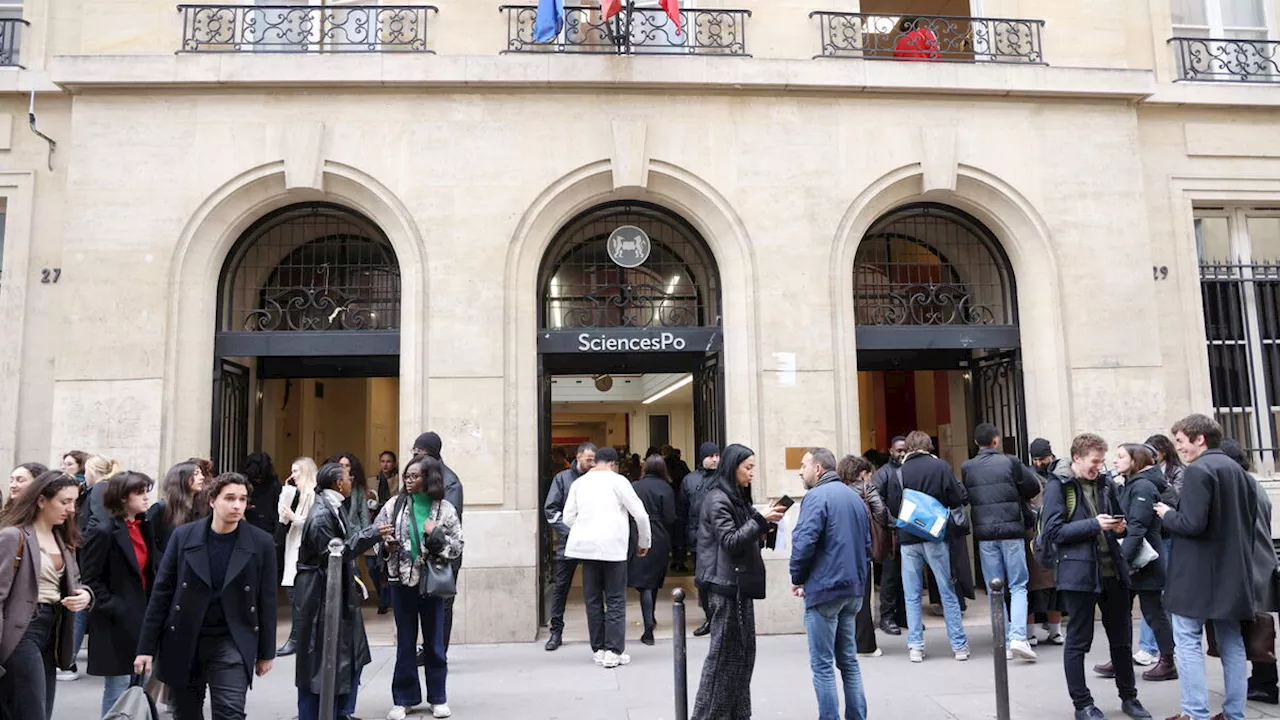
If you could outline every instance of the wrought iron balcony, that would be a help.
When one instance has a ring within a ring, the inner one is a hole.
[[[10,66],[23,67],[20,63],[20,55],[19,51],[23,33],[29,24],[26,20],[14,18],[0,19],[0,66]]]
[[[1232,39],[1213,39],[1182,37],[1176,37],[1169,40],[1176,53],[1178,80],[1193,81],[1230,81],[1260,83],[1280,83],[1280,41]]]
[[[515,53],[559,52],[591,54],[681,54],[747,56],[745,32],[750,10],[714,9],[681,9],[679,29],[663,9],[656,8],[638,8],[629,2],[620,13],[607,20],[602,17],[600,7],[565,6],[563,31],[551,41],[542,43],[535,40],[536,5],[504,5],[498,9],[506,15],[508,24],[508,46],[504,52]]]
[[[1003,63],[1044,64],[1041,41],[1042,20],[974,17],[930,16],[893,16],[870,14],[817,11],[809,15],[818,18],[821,36],[821,57]]]
[[[427,5],[403,6],[382,5],[352,6],[179,5],[178,10],[183,16],[183,42],[180,52],[434,52],[427,48],[428,15],[438,9]]]

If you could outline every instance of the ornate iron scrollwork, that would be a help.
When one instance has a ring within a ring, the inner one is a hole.
[[[572,302],[571,306],[563,312],[563,328],[622,327],[694,327],[699,325],[695,298],[669,295],[662,288],[649,284],[629,285],[601,286],[578,300]]]
[[[962,285],[935,284],[901,286],[888,292],[881,302],[866,309],[872,325],[915,325],[994,324],[997,318],[990,308],[975,303],[969,292]]]
[[[819,19],[821,56],[884,59],[1044,64],[1041,42],[1042,20],[973,17],[881,15],[875,14],[816,11],[809,15]]]
[[[429,14],[437,10],[432,6],[355,5],[338,7],[278,5],[180,5],[184,24],[182,52],[433,52],[427,48],[427,27]]]
[[[287,288],[271,293],[263,293],[262,307],[247,314],[244,321],[244,331],[315,331],[338,330],[367,330],[378,329],[376,314],[358,304],[356,296],[329,289],[315,288]]]
[[[1224,80],[1243,82],[1280,83],[1280,41],[1237,39],[1215,39],[1176,37],[1168,41],[1174,46],[1178,64],[1178,79],[1215,81]]]
[[[505,5],[500,8],[506,14],[508,22],[508,52],[566,52],[612,54],[706,54],[746,56],[745,31],[750,10],[716,9],[681,9],[680,29],[661,8],[639,8],[628,2],[619,14],[607,20],[602,18],[599,6],[565,6],[564,11],[564,31],[552,42],[540,43],[533,38],[538,9],[535,5]]]

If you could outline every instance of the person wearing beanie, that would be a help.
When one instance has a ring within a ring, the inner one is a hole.
[[[544,503],[544,515],[548,524],[556,533],[556,546],[553,594],[550,611],[550,635],[544,649],[554,651],[561,646],[564,626],[564,613],[567,599],[578,564],[576,559],[565,556],[565,547],[570,531],[563,519],[564,506],[573,483],[594,466],[597,447],[592,442],[584,442],[578,447],[574,463],[569,467],[559,472],[553,479]]]
[[[463,486],[455,472],[444,462],[441,453],[443,443],[439,435],[431,430],[419,435],[414,443],[413,455],[425,454],[441,462],[445,481],[445,499],[456,509],[460,525],[463,519]],[[453,620],[454,596],[445,600],[445,650],[449,649]],[[452,563],[455,584],[462,564],[461,553]],[[425,664],[425,654],[419,653],[419,665]]]
[[[1028,627],[1032,628],[1027,634],[1028,643],[1033,647],[1043,642],[1053,645],[1065,645],[1065,639],[1062,633],[1063,617],[1058,605],[1055,571],[1042,566],[1028,546],[1026,557],[1028,569]],[[1031,465],[1039,480],[1040,493],[1028,503],[1039,524],[1044,497],[1043,493],[1056,461],[1049,441],[1043,438],[1036,438],[1029,446]],[[1039,621],[1046,635],[1042,642],[1038,637],[1033,627]],[[1033,539],[1038,527],[1030,531]]]
[[[720,449],[714,442],[704,442],[699,446],[696,458],[697,469],[685,476],[678,494],[677,526],[685,529],[685,547],[690,550],[695,561],[698,555],[697,541],[698,537],[698,526],[703,499],[720,461]],[[692,633],[699,638],[710,633],[710,617],[707,611],[705,592],[699,586],[698,591],[699,606],[704,610],[704,623]]]

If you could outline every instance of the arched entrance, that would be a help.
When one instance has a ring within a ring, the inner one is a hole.
[[[680,449],[682,462],[693,467],[698,444],[708,441],[723,443],[725,429],[720,280],[715,259],[705,240],[689,222],[658,204],[635,201],[602,204],[585,211],[561,227],[541,260],[538,277],[539,437],[539,501],[545,501],[551,478],[571,460],[578,444],[585,441],[616,448],[624,458],[643,454],[651,447]],[[550,580],[551,530],[542,518],[543,623]],[[620,469],[624,474],[635,469],[628,464]]]
[[[312,202],[287,206],[265,215],[243,233],[226,258],[219,278],[212,444],[214,461],[219,470],[238,469],[250,451],[270,452],[282,476],[295,456],[311,456],[321,460],[341,450],[363,457],[369,469],[382,449],[397,447],[401,283],[398,260],[385,233],[366,216],[334,203]]]
[[[975,218],[957,209],[934,203],[917,203],[894,209],[873,223],[857,248],[853,272],[854,304],[857,339],[862,435],[871,447],[885,450],[891,438],[914,429],[926,430],[936,437],[939,454],[958,462],[972,455],[971,430],[979,422],[993,422],[1004,433],[1006,451],[1025,455],[1027,441],[1015,280],[1008,258],[993,234]]]

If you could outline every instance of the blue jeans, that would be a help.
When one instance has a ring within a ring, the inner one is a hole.
[[[1010,606],[1006,613],[1006,638],[1009,643],[1026,640],[1026,623],[1028,602],[1027,595],[1027,586],[1029,578],[1025,554],[1025,541],[1021,539],[979,541],[980,563],[984,578],[988,585],[996,578],[1001,579],[1005,584],[1010,597]]]
[[[391,685],[393,705],[409,707],[422,704],[423,697],[416,657],[420,626],[426,653],[425,674],[427,690],[426,697],[428,705],[447,704],[446,686],[448,669],[444,638],[444,601],[437,598],[422,598],[417,587],[389,586],[396,625],[396,656]]]
[[[840,720],[839,697],[834,677],[833,664],[839,668],[843,682],[845,698],[845,720],[865,720],[867,712],[863,683],[857,656],[856,617],[863,603],[862,597],[835,600],[807,608],[804,617],[808,640],[813,681],[819,708],[819,720]]]
[[[1139,649],[1146,652],[1151,655],[1158,656],[1159,652],[1155,634],[1144,617],[1140,624],[1139,643]]]
[[[916,544],[909,544],[901,546],[901,559],[903,586],[909,631],[907,640],[909,648],[923,650],[925,646],[923,626],[921,616],[921,598],[924,588],[923,574],[926,563],[935,575],[944,611],[946,629],[953,652],[967,648],[967,637],[963,626],[959,602],[954,590],[951,572],[949,546],[944,542],[924,542]]]
[[[106,716],[107,713],[119,698],[131,685],[132,675],[122,675],[118,676],[106,676],[103,678],[104,682],[104,687],[101,716]],[[142,683],[144,687],[149,676],[143,678]]]
[[[1194,720],[1208,720],[1210,715],[1204,656],[1201,640],[1203,628],[1207,622],[1212,622],[1223,668],[1225,689],[1223,705],[1223,712],[1228,720],[1243,720],[1247,690],[1248,665],[1240,621],[1207,621],[1170,614],[1175,642],[1175,655],[1178,668],[1181,706],[1182,712]]]
[[[81,651],[84,639],[87,632],[87,626],[89,618],[89,610],[83,610],[75,613],[75,623],[73,637],[73,647],[72,662],[74,666]]]

